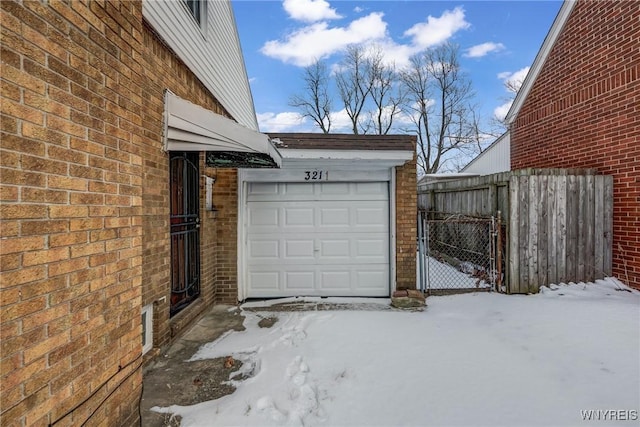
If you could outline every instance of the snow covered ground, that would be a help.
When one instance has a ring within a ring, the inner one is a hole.
[[[486,292],[427,298],[428,306],[424,312],[406,312],[389,310],[369,311],[244,312],[246,331],[230,333],[202,347],[192,359],[210,358],[229,355],[244,362],[243,372],[250,377],[244,380],[232,379],[238,389],[230,396],[188,407],[173,406],[154,410],[182,415],[182,426],[275,425],[360,426],[599,425],[637,425],[640,402],[640,292],[630,291],[615,279],[607,279],[593,284],[572,284],[543,288],[539,295],[510,296]],[[256,326],[261,317],[276,315],[279,320],[269,330]],[[374,300],[385,305],[389,300]]]
[[[466,268],[466,272],[461,271],[450,265],[428,256],[424,257],[423,265],[420,262],[420,254],[418,254],[416,265],[416,277],[420,280],[421,276],[425,278],[425,289],[474,289],[479,288],[486,289],[492,286],[485,281],[473,276],[474,268],[473,264],[469,263],[462,263],[462,266]],[[421,267],[423,269],[422,276],[420,271]]]

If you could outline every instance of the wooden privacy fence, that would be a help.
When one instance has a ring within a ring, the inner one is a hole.
[[[613,180],[611,176],[598,175],[592,170],[542,169],[527,169],[479,177],[422,185],[418,192],[419,208],[431,212],[453,212],[464,215],[491,216],[500,211],[506,225],[507,250],[505,282],[507,293],[537,293],[540,286],[556,283],[592,281],[612,274]]]

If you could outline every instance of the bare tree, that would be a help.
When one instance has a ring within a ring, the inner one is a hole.
[[[459,53],[456,45],[446,43],[418,54],[412,58],[409,68],[402,72],[401,78],[407,90],[408,102],[407,109],[412,112],[411,119],[416,127],[418,144],[417,148],[419,172],[426,174],[438,172],[446,161],[461,150],[468,149],[480,143],[480,135],[477,115],[471,102],[474,95],[470,81],[460,68],[458,60]]]
[[[310,117],[325,134],[329,133],[331,129],[331,121],[332,99],[329,93],[329,74],[325,63],[321,60],[317,60],[312,64],[305,68],[303,73],[304,87],[303,93],[299,95],[294,95],[290,98],[289,105],[300,110],[303,116]]]
[[[367,56],[368,66],[371,82],[370,96],[376,108],[370,113],[371,117],[371,121],[376,134],[381,135],[387,134],[391,129],[394,123],[394,120],[401,111],[401,106],[404,101],[404,93],[403,88],[400,84],[396,70],[395,65],[384,62],[384,56],[382,52],[379,48],[373,48]]]
[[[370,67],[370,62],[367,57],[364,47],[360,45],[352,45],[347,48],[345,56],[340,64],[340,68],[335,76],[339,95],[352,126],[352,132],[359,135],[362,125],[360,117],[369,97],[373,83]]]
[[[503,97],[505,104],[503,105],[511,105],[524,81],[525,76],[518,78],[513,75],[506,79],[503,84],[508,94],[507,96]],[[494,114],[489,121],[492,130],[491,134],[497,138],[508,130],[509,126],[506,120],[506,117],[499,117]]]

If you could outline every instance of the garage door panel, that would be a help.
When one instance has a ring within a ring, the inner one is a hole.
[[[256,206],[248,211],[248,223],[249,227],[270,227],[273,229],[277,229],[279,222],[280,213],[279,212],[279,208],[276,206]]]
[[[331,266],[293,265],[286,272],[276,271],[270,271],[278,268],[273,265],[267,265],[260,267],[266,271],[253,272],[249,274],[249,278],[251,286],[251,297],[270,297],[277,296],[281,297],[303,295],[330,296],[388,296],[388,271],[386,265],[368,265],[360,264],[348,266],[341,265]]]
[[[262,201],[269,202],[276,200],[281,201],[310,201],[333,200],[388,200],[388,183],[384,182],[373,182],[351,183],[345,182],[335,183],[305,183],[249,183],[247,193],[247,202],[254,202]]]
[[[375,239],[368,238],[366,239],[355,239],[355,252],[354,256],[358,258],[369,258],[367,259],[375,258],[379,262],[386,262],[388,259],[388,243],[387,239],[382,237]]]
[[[287,271],[284,275],[284,291],[292,291],[287,296],[296,295],[300,291],[304,291],[305,294],[314,289],[315,281],[315,269],[304,269],[301,271]]]
[[[380,268],[379,270],[371,269],[356,269],[355,280],[357,289],[367,292],[375,292],[388,286],[388,272],[384,269]],[[388,295],[388,292],[384,295]]]
[[[347,207],[319,207],[319,227],[343,227],[347,228],[351,226],[350,215],[350,209]]]
[[[354,208],[355,210],[355,222],[354,226],[360,228],[370,228],[372,227],[381,230],[385,230],[389,228],[384,222],[387,217],[388,219],[388,210],[386,206],[363,206]]]
[[[282,198],[284,200],[288,200],[290,195],[295,199],[312,199],[315,193],[315,189],[313,185],[309,185],[309,183],[280,183]],[[306,197],[300,197],[302,196],[308,196]]]
[[[359,183],[354,183],[355,187],[355,191],[362,196],[372,196],[376,199],[386,194],[388,186],[387,182],[363,182]]]
[[[295,207],[285,206],[282,208],[284,221],[282,225],[283,228],[294,228],[307,226],[308,227],[313,227],[315,222],[314,219],[314,209],[310,207],[302,208],[304,207]]]
[[[280,281],[280,271],[250,271],[248,275],[249,286],[252,291],[260,291],[268,293],[272,294],[280,291],[279,287]],[[266,294],[262,293],[264,297]]]
[[[307,261],[320,264],[327,263],[348,263],[355,259],[365,263],[388,263],[389,259],[388,246],[389,242],[386,233],[350,233],[346,235],[342,233],[306,233],[302,239],[299,234],[281,234],[277,239],[258,235],[250,237],[247,244],[248,248],[247,254],[249,263],[270,262],[277,260],[284,262],[298,262]]]
[[[283,239],[283,243],[285,247],[285,249],[283,258],[295,260],[297,262],[309,261],[311,262],[315,259],[314,243],[314,239],[297,240],[289,239]]]
[[[262,259],[266,259],[270,261],[276,260],[280,258],[280,252],[279,248],[280,244],[279,240],[253,240],[248,243],[248,254],[249,258],[253,260]]]
[[[252,196],[265,195],[277,195],[279,191],[279,183],[271,183],[253,182],[248,184],[248,195]]]
[[[351,278],[351,271],[349,270],[337,271],[333,270],[324,270],[319,273],[320,287],[323,291],[340,290],[350,290],[352,281]]]
[[[318,231],[325,232],[339,231],[344,232],[379,232],[388,230],[388,225],[379,222],[388,218],[388,206],[381,206],[382,202],[361,202],[362,206],[340,208],[318,205],[314,208],[304,208],[285,206],[276,207],[268,206],[253,206],[249,207],[247,232],[251,235],[255,234],[282,233],[310,233]]]
[[[321,239],[319,242],[320,251],[319,256],[322,258],[336,258],[342,261],[348,260],[351,256],[351,250],[350,239],[345,238],[343,239]]]
[[[321,196],[329,196],[332,200],[334,195],[349,195],[352,191],[352,183],[344,182],[340,183],[320,183],[318,189]],[[326,198],[328,197],[321,197]]]

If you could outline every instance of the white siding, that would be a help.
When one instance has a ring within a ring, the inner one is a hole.
[[[485,175],[507,171],[511,170],[510,157],[510,133],[508,132],[497,139],[493,144],[461,170],[461,172]]]
[[[204,26],[201,30],[182,1],[173,1],[144,0],[143,5],[143,15],[145,19],[211,92],[236,121],[252,130],[258,130],[254,107],[231,4],[226,0],[208,1],[206,5],[206,17]]]

